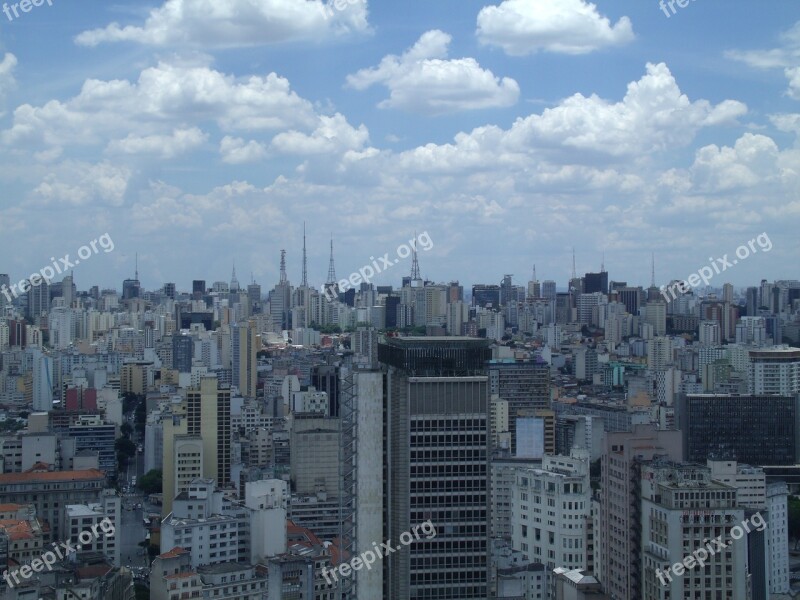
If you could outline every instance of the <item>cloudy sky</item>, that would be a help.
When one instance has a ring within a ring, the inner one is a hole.
[[[713,282],[747,286],[762,278],[800,278],[797,264],[800,211],[800,5],[794,0],[746,1],[697,0],[667,16],[656,0],[366,0],[339,1],[326,9],[320,0],[180,0],[130,2],[45,0],[42,6],[0,14],[0,270],[17,280],[107,232],[115,242],[114,252],[97,254],[74,269],[77,287],[116,286],[133,274],[136,251],[142,285],[153,290],[169,280],[186,290],[194,279],[229,280],[233,261],[243,284],[252,276],[266,288],[277,282],[280,249],[286,249],[290,282],[299,284],[303,221],[307,228],[310,284],[326,280],[331,234],[340,279],[425,230],[435,246],[418,256],[424,278],[493,283],[509,272],[523,285],[536,262],[538,277],[567,285],[574,246],[578,273],[599,269],[603,253],[610,278],[649,286],[651,253],[655,254],[657,285],[684,277],[766,231],[774,247],[739,262]],[[394,285],[410,270],[408,258],[374,281]]]

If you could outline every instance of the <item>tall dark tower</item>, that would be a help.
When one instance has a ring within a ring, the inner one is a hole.
[[[488,598],[490,536],[488,532],[490,476],[487,468],[490,453],[489,390],[487,362],[491,357],[490,341],[483,339],[458,337],[442,338],[407,337],[387,338],[378,348],[379,360],[387,370],[383,415],[386,447],[384,453],[385,493],[384,518],[386,538],[393,540],[428,518],[435,524],[443,524],[437,536],[387,556],[384,561],[384,598]],[[452,556],[455,547],[459,560],[439,560],[430,558]],[[452,450],[457,438],[458,451]],[[435,581],[435,595],[431,593]]]

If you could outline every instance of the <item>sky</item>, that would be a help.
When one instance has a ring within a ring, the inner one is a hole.
[[[0,16],[0,270],[16,281],[35,272],[107,233],[114,250],[99,249],[73,268],[77,288],[117,287],[137,269],[144,289],[158,289],[167,281],[186,291],[194,279],[229,281],[233,263],[242,285],[254,279],[266,289],[278,282],[280,251],[285,248],[289,281],[299,285],[304,223],[307,237],[309,284],[319,286],[327,279],[331,238],[339,279],[388,254],[392,265],[372,280],[378,285],[398,284],[411,270],[410,258],[396,258],[398,247],[424,232],[431,241],[417,254],[424,279],[498,284],[505,273],[524,286],[533,272],[566,288],[574,253],[578,275],[605,267],[610,279],[649,286],[653,259],[656,286],[684,278],[710,264],[724,265],[711,284],[755,285],[761,279],[799,279],[797,226],[800,220],[800,5],[796,0],[690,0],[683,6],[655,0],[335,0],[167,0],[163,2],[35,0],[42,5],[6,3]],[[737,248],[760,236],[770,244],[751,243],[747,256],[733,263]]]

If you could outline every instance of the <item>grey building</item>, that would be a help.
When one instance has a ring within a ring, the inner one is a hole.
[[[509,430],[511,435],[511,448],[512,454],[516,454],[516,421],[522,411],[532,411],[550,408],[550,367],[546,361],[539,358],[532,360],[517,360],[511,359],[491,360],[488,365],[490,393],[499,395],[500,399],[508,401]]]
[[[191,372],[194,344],[193,338],[187,335],[182,335],[176,334],[172,336],[172,361],[173,369],[186,373]]]
[[[490,472],[489,378],[486,363],[491,357],[490,342],[484,339],[451,337],[388,338],[379,347],[379,360],[387,369],[384,423],[387,445],[385,452],[385,539],[398,540],[414,526],[430,520],[436,529],[436,535],[430,539],[423,538],[386,557],[384,564],[384,598],[395,600],[411,598],[488,598],[490,543]]]

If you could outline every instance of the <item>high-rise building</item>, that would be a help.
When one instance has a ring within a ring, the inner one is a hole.
[[[757,349],[749,351],[750,358],[749,379],[749,393],[757,395],[791,395],[800,393],[800,349],[784,345]]]
[[[545,280],[542,284],[542,297],[551,300],[555,300],[557,291],[556,288],[556,282],[552,280]]]
[[[181,335],[176,332],[172,337],[172,367],[180,372],[187,373],[191,372],[194,347],[194,339],[188,335]]]
[[[472,306],[476,306],[485,307],[490,304],[493,307],[499,307],[500,303],[500,286],[496,285],[476,284],[472,286]]]
[[[746,539],[732,537],[731,528],[744,522],[745,510],[738,502],[736,487],[715,481],[707,467],[695,465],[685,465],[662,459],[643,464],[634,484],[641,485],[640,520],[634,525],[641,535],[642,569],[641,580],[632,580],[631,596],[649,600],[662,600],[666,598],[726,598],[732,600],[749,600],[750,577],[748,570],[748,551]],[[672,565],[713,538],[726,540],[727,548],[709,559],[713,564],[699,566],[690,572],[688,568],[683,576],[671,570]]]
[[[638,315],[640,306],[642,305],[644,297],[644,291],[640,286],[634,287],[623,286],[616,289],[618,301],[624,304],[626,308],[626,312],[632,315]]]
[[[162,291],[163,295],[168,298],[174,300],[176,295],[176,290],[175,283],[164,283]]]
[[[482,339],[449,337],[388,338],[379,347],[379,359],[387,368],[385,427],[387,439],[385,475],[386,479],[385,538],[395,539],[415,525],[430,520],[437,529],[437,537],[419,541],[400,552],[393,553],[384,560],[385,577],[384,598],[488,598],[490,476],[488,469],[490,447],[489,386],[486,364],[491,357],[490,342]]]
[[[755,287],[748,287],[746,291],[746,310],[747,316],[754,316],[758,314],[759,302],[759,288]]]
[[[511,516],[512,548],[521,550],[529,561],[546,565],[544,571],[548,580],[547,586],[552,591],[545,597],[552,597],[554,584],[551,572],[557,567],[572,569],[585,569],[589,567],[588,560],[591,507],[591,493],[588,452],[580,451],[573,456],[543,456],[541,468],[527,467],[516,467],[515,479],[511,489]],[[548,514],[548,519],[539,516]]]
[[[11,296],[10,285],[10,278],[8,274],[0,273],[0,309],[1,309],[13,300],[13,296]]]
[[[255,398],[257,394],[257,353],[261,346],[261,338],[257,331],[257,321],[252,319],[245,323],[239,323],[232,328],[232,382],[242,396],[246,398]]]
[[[41,316],[48,313],[50,308],[50,285],[47,280],[42,280],[37,286],[31,286],[27,293],[27,318],[34,324],[38,324]]]
[[[601,462],[601,489],[598,519],[597,543],[598,567],[596,571],[610,598],[614,600],[629,600],[640,597],[642,581],[641,564],[643,547],[641,538],[640,475],[643,462],[658,456],[663,456],[678,462],[683,462],[683,455],[680,432],[675,430],[657,430],[654,425],[635,425],[631,432],[608,432]]]
[[[214,479],[219,487],[225,487],[231,484],[231,415],[230,408],[231,394],[230,389],[225,386],[219,387],[216,375],[201,376],[199,386],[187,390],[186,403],[187,435],[201,438],[203,449],[203,477]]]
[[[590,294],[597,292],[607,294],[609,289],[608,272],[604,271],[597,273],[586,273],[583,279],[584,283],[583,286],[584,288],[583,293]]]
[[[511,445],[511,452],[515,455],[517,448],[517,435],[516,431],[517,419],[522,411],[528,411],[532,415],[533,411],[550,408],[550,369],[549,364],[540,358],[521,360],[508,359],[492,360],[488,363],[488,369],[490,388],[490,394],[499,396],[500,399],[508,402],[508,416]]]
[[[796,396],[705,394],[690,394],[679,397],[678,416],[687,460],[694,462],[703,462],[709,457],[734,460],[753,465],[788,465],[797,463],[796,439],[800,431],[800,398]]]
[[[195,300],[201,300],[206,293],[206,280],[193,280],[192,285],[192,298]]]

